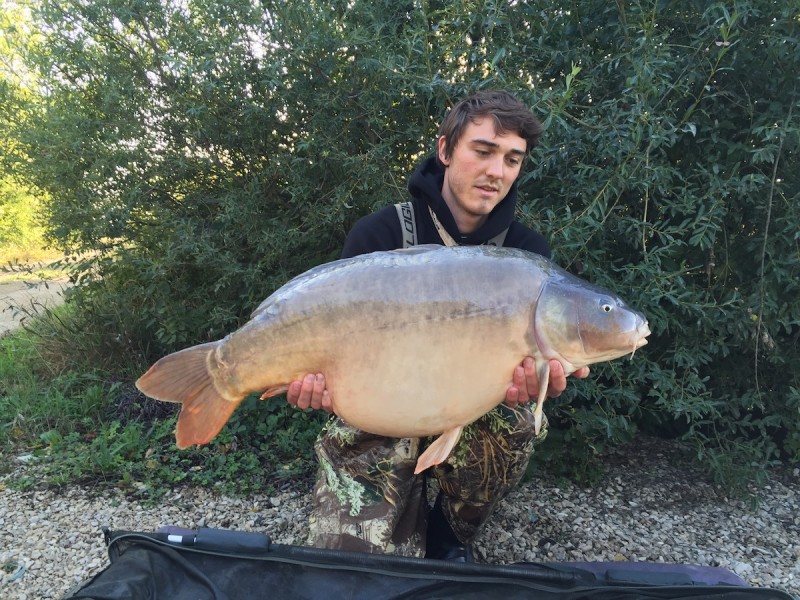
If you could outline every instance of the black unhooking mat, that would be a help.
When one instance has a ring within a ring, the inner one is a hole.
[[[792,600],[789,594],[771,589],[745,587],[733,573],[720,568],[634,563],[531,564],[498,565],[464,564],[391,556],[344,552],[275,544],[264,534],[216,529],[173,532],[140,533],[104,530],[111,563],[103,572],[68,593],[63,600],[158,600],[319,599],[475,599],[482,598],[562,600],[567,599],[635,599],[716,598],[728,600],[766,599]]]

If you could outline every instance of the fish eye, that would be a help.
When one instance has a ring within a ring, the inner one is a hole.
[[[606,303],[602,305],[601,306],[601,310],[602,308],[603,312],[607,313],[611,312],[613,307],[610,304]]]

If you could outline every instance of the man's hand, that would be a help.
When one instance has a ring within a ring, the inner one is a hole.
[[[315,374],[307,374],[302,381],[295,381],[291,382],[287,391],[287,399],[290,404],[304,410],[310,408],[317,410],[321,409],[333,413],[332,402],[329,392],[326,388],[325,379],[321,373]]]
[[[507,390],[505,404],[511,408],[515,408],[519,404],[534,400],[538,398],[539,383],[534,361],[532,357],[526,357],[521,364],[515,368],[512,379],[512,383]],[[560,362],[556,360],[549,360],[550,371],[547,397],[554,398],[559,396],[566,388],[567,383],[563,368]],[[580,379],[588,377],[590,371],[588,367],[582,367],[571,374]]]

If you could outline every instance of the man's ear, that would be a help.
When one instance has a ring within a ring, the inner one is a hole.
[[[447,142],[445,136],[440,136],[437,143],[438,149],[438,157],[440,162],[445,166],[449,166],[450,159],[446,157]]]

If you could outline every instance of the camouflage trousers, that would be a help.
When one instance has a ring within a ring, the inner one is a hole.
[[[309,544],[315,547],[422,557],[425,553],[428,506],[426,484],[427,474],[435,478],[441,491],[443,512],[457,537],[464,543],[470,543],[490,516],[495,506],[520,480],[525,472],[534,447],[545,438],[547,430],[546,418],[538,436],[534,434],[533,405],[524,405],[514,409],[501,405],[465,428],[459,441],[447,461],[415,477],[414,470],[418,457],[433,438],[388,438],[366,433],[334,417],[324,428],[314,446],[320,466],[314,493],[315,505],[310,518]]]

